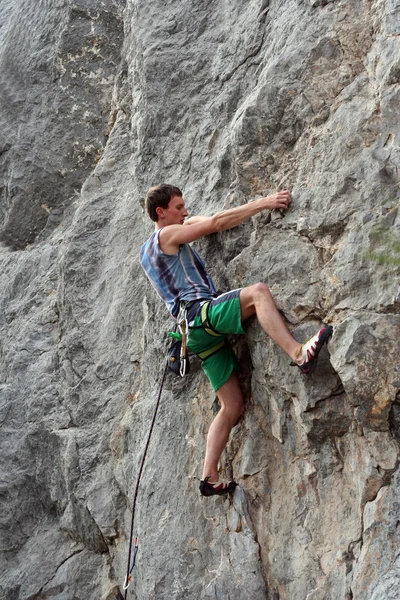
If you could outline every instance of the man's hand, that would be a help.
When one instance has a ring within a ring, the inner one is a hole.
[[[264,209],[274,210],[273,209],[287,210],[292,200],[290,192],[286,190],[273,194],[268,196],[261,199],[264,204]]]

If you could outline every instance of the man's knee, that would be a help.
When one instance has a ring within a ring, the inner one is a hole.
[[[266,284],[262,282],[259,282],[251,286],[249,286],[249,290],[251,290],[252,295],[255,303],[256,301],[266,297],[270,298],[271,294],[269,288]]]
[[[259,282],[250,286],[243,288],[240,295],[241,310],[242,316],[242,321],[244,321],[256,313],[258,307],[265,301],[272,302],[272,296],[268,287],[265,283]]]
[[[241,398],[236,398],[234,404],[234,409],[238,417],[243,414],[245,407],[243,400],[243,397],[239,397]]]
[[[231,422],[232,420],[231,426],[237,425],[236,424],[243,413],[245,409],[245,406],[242,398],[235,398],[230,402],[229,407],[227,407],[228,413],[229,411]]]
[[[270,294],[270,291],[268,285],[263,282],[259,282],[254,285],[257,294]]]
[[[233,372],[227,382],[216,392],[222,408],[235,422],[240,417],[244,410],[243,394],[238,379],[237,374]]]

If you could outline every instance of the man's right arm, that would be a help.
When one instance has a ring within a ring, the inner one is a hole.
[[[213,217],[216,221],[216,231],[221,231],[232,228],[240,224],[249,218],[265,210],[269,210],[278,209],[285,210],[288,208],[291,201],[291,196],[289,191],[282,191],[254,201],[244,205],[230,209],[225,210],[218,213]]]
[[[197,216],[191,218],[183,225],[172,225],[164,227],[160,234],[160,241],[164,252],[171,253],[176,253],[181,244],[189,243],[207,235],[235,227],[251,217],[265,210],[269,210],[278,209],[285,210],[289,207],[291,200],[290,192],[286,191],[282,191],[237,207],[219,212],[214,215],[209,217]]]

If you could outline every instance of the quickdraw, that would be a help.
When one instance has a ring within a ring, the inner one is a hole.
[[[187,312],[186,305],[182,302],[178,316],[178,327],[182,337],[181,339],[180,358],[180,367],[179,372],[182,378],[186,374],[187,370],[187,353],[188,331]]]
[[[174,374],[183,377],[190,371],[190,364],[188,354],[188,339],[189,329],[187,319],[187,313],[186,304],[182,302],[177,319],[177,326],[180,332],[169,332],[169,336],[176,340],[170,347],[167,355],[168,367]]]
[[[135,565],[137,552],[138,552],[138,539],[139,538],[135,537],[133,543],[133,556],[131,565],[129,571],[126,576],[125,581],[123,585],[123,589],[124,591],[128,589],[131,582],[131,574]]]

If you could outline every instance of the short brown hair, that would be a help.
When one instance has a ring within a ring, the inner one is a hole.
[[[157,207],[167,208],[170,201],[174,196],[182,197],[183,195],[181,190],[175,186],[167,184],[160,184],[149,189],[146,196],[145,203],[147,212],[152,221],[157,222],[158,220],[158,215],[156,211]]]

